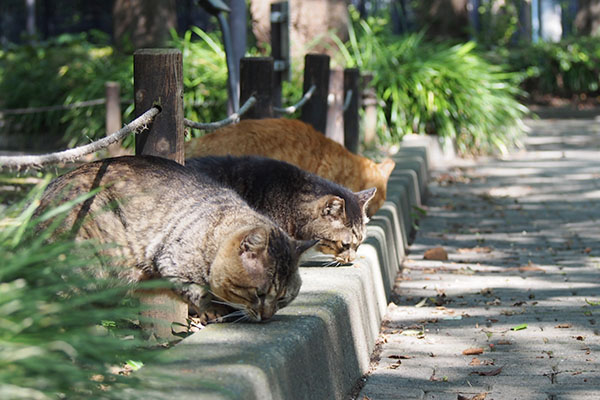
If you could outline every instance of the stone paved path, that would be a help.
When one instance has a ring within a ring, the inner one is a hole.
[[[567,120],[530,121],[532,131],[527,141],[527,150],[499,160],[483,160],[469,166],[436,172],[431,184],[427,210],[396,286],[394,302],[389,306],[379,342],[377,361],[358,398],[375,400],[400,399],[529,399],[533,400],[600,399],[600,122]],[[448,252],[448,261],[424,260],[424,252],[439,245]]]

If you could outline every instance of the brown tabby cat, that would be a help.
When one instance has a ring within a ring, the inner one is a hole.
[[[285,161],[332,181],[347,187],[356,192],[374,187],[377,189],[375,196],[369,203],[367,214],[370,218],[382,205],[386,197],[387,182],[395,164],[390,158],[378,164],[364,157],[352,153],[336,142],[327,138],[308,124],[297,120],[283,119],[262,119],[260,120],[243,120],[238,123],[224,127],[202,137],[189,140],[185,146],[186,158],[214,155],[258,155]]]
[[[317,241],[297,241],[291,238],[266,217],[252,210],[234,191],[224,188],[208,178],[197,174],[192,175],[189,170],[172,161],[156,157],[134,157],[130,156],[103,160],[84,165],[54,180],[46,189],[37,212],[39,214],[53,205],[74,199],[96,188],[102,188],[97,194],[70,210],[59,229],[59,233],[71,231],[77,240],[91,239],[103,248],[102,252],[118,264],[121,277],[132,282],[161,277],[173,282],[177,293],[200,313],[210,307],[214,303],[225,303],[238,311],[233,314],[259,321],[267,319],[295,298],[302,282],[297,267],[300,255]]]
[[[319,239],[319,251],[329,257],[312,254],[310,262],[319,259],[333,265],[353,261],[358,247],[366,235],[366,208],[376,192],[375,187],[355,193],[342,186],[299,168],[286,162],[263,157],[253,156],[236,157],[228,156],[212,156],[186,160],[186,168],[214,180],[235,190],[252,208],[269,217],[291,236],[298,240]]]

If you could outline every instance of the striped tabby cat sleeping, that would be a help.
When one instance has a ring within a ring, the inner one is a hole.
[[[217,308],[222,311],[214,316],[229,315],[256,321],[266,320],[296,297],[301,285],[297,262],[303,252],[314,245],[316,241],[299,241],[291,238],[268,218],[256,212],[233,191],[172,161],[156,157],[145,156],[113,158],[86,164],[54,180],[45,191],[36,214],[100,188],[95,195],[71,209],[61,223],[58,233],[71,233],[77,241],[90,240],[99,245],[98,252],[102,259],[116,265],[120,277],[133,283],[152,278],[164,278],[173,282],[175,291],[199,313]]]
[[[322,254],[311,254],[312,261],[320,259],[333,266],[354,261],[357,248],[366,236],[366,210],[376,191],[374,187],[355,193],[340,185],[305,171],[287,162],[256,156],[234,157],[228,155],[187,159],[185,167],[202,177],[207,176],[234,190],[253,208],[269,217],[291,236],[299,240],[319,239],[318,251]]]
[[[258,155],[288,162],[315,174],[344,186],[356,192],[375,187],[377,191],[374,197],[369,203],[367,214],[370,217],[382,206],[386,197],[387,182],[395,164],[390,158],[378,164],[366,158],[352,153],[336,142],[327,138],[308,124],[300,121],[287,119],[261,119],[259,120],[243,120],[238,123],[224,127],[202,137],[186,141],[185,150],[186,158],[190,158],[211,155]]]

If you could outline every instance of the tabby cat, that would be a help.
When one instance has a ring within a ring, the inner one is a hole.
[[[230,125],[199,138],[195,138],[185,143],[186,158],[214,155],[258,155],[285,161],[332,181],[349,188],[354,191],[359,191],[374,187],[377,189],[375,196],[369,203],[367,214],[370,217],[382,206],[386,197],[387,182],[396,163],[389,158],[378,164],[369,159],[352,153],[338,143],[326,137],[308,124],[297,120],[283,119],[262,119],[258,120],[243,120],[236,124]]]
[[[103,248],[100,252],[116,261],[121,277],[131,282],[161,277],[174,283],[175,291],[199,313],[211,307],[213,303],[226,303],[235,314],[256,321],[266,320],[295,298],[301,285],[297,262],[303,252],[314,245],[316,241],[298,241],[291,238],[269,219],[253,210],[234,192],[199,174],[192,175],[189,170],[172,161],[156,157],[133,157],[129,156],[102,160],[84,165],[54,180],[44,192],[37,214],[54,205],[71,200],[96,188],[101,188],[97,194],[70,210],[58,232],[71,232],[77,240],[91,239]]]
[[[347,263],[355,259],[356,250],[365,236],[367,219],[365,210],[377,189],[371,188],[355,193],[340,185],[305,171],[287,162],[256,156],[233,157],[228,155],[186,159],[186,167],[203,176],[207,175],[234,190],[254,209],[268,216],[293,238],[305,240],[319,239],[319,250],[324,254],[330,255],[331,264]]]

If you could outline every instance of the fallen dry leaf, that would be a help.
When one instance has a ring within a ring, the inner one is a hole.
[[[568,323],[561,323],[563,324],[559,324],[554,327],[557,328],[563,328],[563,329],[567,328],[571,328],[572,326],[572,324]]]
[[[434,260],[443,261],[448,260],[448,253],[441,247],[435,247],[425,251],[424,255],[424,259],[429,260]]]
[[[518,271],[522,272],[533,271],[544,271],[544,269],[540,267],[533,265],[525,265],[527,266],[522,266],[518,268]]]
[[[497,345],[512,345],[513,343],[508,340],[499,340],[497,343]]]
[[[482,247],[476,246],[478,247],[470,248],[461,248],[457,249],[457,252],[461,254],[468,253],[489,253],[493,250],[489,247]]]
[[[470,373],[470,375],[489,376],[495,376],[501,373],[502,369],[502,367],[500,367],[498,368],[493,370],[487,371],[474,371]]]
[[[526,265],[518,267],[511,267],[506,269],[506,271],[517,271],[521,272],[540,271],[544,272],[546,271],[542,268],[534,264],[531,261]]]
[[[400,355],[391,355],[387,358],[394,359],[410,359],[414,358],[414,356]]]
[[[486,396],[487,396],[487,392],[484,392],[477,394],[472,397],[469,397],[458,394],[457,400],[485,400]]]
[[[461,353],[464,355],[478,355],[483,353],[485,349],[481,348],[468,348]]]
[[[401,365],[401,361],[398,360],[398,361],[393,364],[389,365],[388,368],[391,369],[396,369]]]
[[[476,357],[474,357],[469,364],[471,366],[477,366],[481,365],[482,362]]]

